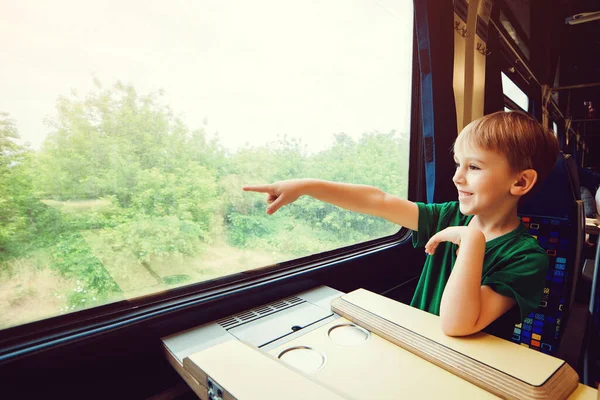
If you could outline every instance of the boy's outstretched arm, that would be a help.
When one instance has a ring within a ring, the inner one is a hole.
[[[501,295],[488,286],[481,286],[482,272],[486,238],[480,230],[466,226],[448,227],[432,236],[424,248],[428,254],[433,254],[439,243],[444,242],[452,242],[459,245],[458,255],[450,276],[443,293],[440,306],[440,315],[442,330],[447,336],[463,336],[478,332],[502,315],[517,303],[514,299]]]
[[[317,199],[348,210],[380,217],[412,230],[418,230],[418,208],[416,204],[407,200],[388,194],[377,188],[371,186],[340,183],[315,179],[298,179],[282,181],[264,185],[244,186],[242,190],[266,193],[268,202],[267,213],[272,214],[282,206],[291,203],[304,195],[308,195]]]

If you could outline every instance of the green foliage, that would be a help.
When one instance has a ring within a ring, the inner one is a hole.
[[[297,258],[330,250],[355,243],[356,242],[348,242],[332,236],[329,232],[323,231],[310,226],[310,225],[298,220],[291,220],[287,223],[279,226],[278,229],[265,236],[252,235],[247,238],[247,246],[250,248],[265,249],[277,254],[285,254],[292,258]],[[369,238],[362,236],[359,241],[367,240]]]
[[[2,156],[0,159],[0,166],[3,167],[12,164],[14,155],[20,153],[21,149],[13,140],[19,138],[14,120],[11,119],[9,114],[5,112],[0,112],[0,153]]]
[[[105,244],[111,247],[112,251],[130,251],[140,262],[148,262],[159,259],[164,259],[169,256],[196,255],[201,251],[201,239],[204,234],[201,226],[191,221],[181,220],[176,216],[169,216],[155,217],[141,216],[108,230],[102,231],[101,236]]]
[[[51,248],[52,260],[51,268],[55,269],[63,276],[77,281],[78,286],[75,292],[69,295],[69,305],[75,308],[83,308],[95,304],[100,304],[108,297],[110,293],[119,291],[118,287],[105,269],[100,261],[92,253],[84,238],[78,233],[65,233],[58,236],[58,243]]]
[[[25,146],[21,146],[12,140],[19,138],[14,121],[5,113],[0,113],[0,252],[8,250],[14,242],[27,240],[29,232],[28,221],[28,215],[30,208],[34,206],[35,201],[32,191],[32,181],[33,171],[31,167],[33,156],[31,150]]]
[[[164,282],[169,285],[180,285],[183,283],[188,282],[191,278],[187,275],[180,274],[178,275],[173,275],[167,276],[163,278]]]
[[[310,198],[303,198],[271,215],[266,215],[264,196],[242,192],[241,186],[305,177],[374,185],[390,193],[405,196],[407,191],[408,139],[395,133],[366,132],[358,141],[339,133],[332,147],[316,154],[308,154],[301,141],[284,137],[268,146],[244,148],[234,153],[227,153],[216,140],[208,140],[203,129],[189,130],[161,100],[162,93],[139,96],[133,87],[118,83],[109,88],[101,87],[82,98],[76,94],[58,99],[55,118],[48,121],[51,131],[38,153],[16,143],[18,136],[14,122],[4,112],[0,115],[0,260],[24,256],[39,249],[51,250],[51,267],[67,278],[77,282],[78,288],[68,295],[70,310],[103,302],[121,291],[101,262],[111,263],[110,256],[141,263],[147,267],[158,261],[168,265],[170,261],[196,260],[214,243],[226,241],[229,245],[288,257],[300,257],[391,234],[398,228],[378,218],[349,212]],[[190,279],[185,270],[161,275],[166,284],[180,284]],[[102,253],[94,255],[91,247]]]
[[[163,172],[156,168],[139,172],[137,185],[132,196],[132,205],[138,214],[153,216],[166,216],[171,215],[176,216],[180,219],[192,221],[204,232],[210,231],[214,212],[218,205],[216,180],[212,173],[205,167],[190,162],[185,168],[178,168],[171,172]]]
[[[229,206],[224,213],[229,243],[236,246],[261,249],[274,249],[281,253],[302,256],[364,241],[391,234],[399,229],[390,223],[379,218],[346,211],[331,205],[308,198],[301,198],[270,216],[266,215],[264,197],[257,195],[243,195],[238,189],[245,183],[261,183],[303,177],[311,177],[344,182],[370,184],[388,192],[405,197],[407,189],[407,161],[398,156],[408,153],[408,138],[401,138],[393,132],[385,134],[374,132],[362,136],[358,143],[345,134],[336,135],[336,142],[332,148],[311,156],[304,154],[300,142],[285,139],[266,147],[245,149],[232,156],[232,170],[237,174],[226,177],[221,183],[229,201]]]
[[[118,83],[112,88],[91,93],[83,99],[76,96],[59,98],[57,108],[58,116],[51,122],[52,131],[44,142],[39,158],[40,170],[37,188],[44,197],[60,200],[94,199],[114,194],[122,207],[129,207],[133,190],[140,176],[140,171],[158,170],[164,173],[182,173],[192,162],[214,171],[222,163],[223,152],[215,142],[207,142],[203,130],[190,132],[168,107],[160,103],[160,93],[140,97],[132,87]]]
[[[385,133],[374,132],[365,134],[357,141],[344,134],[338,134],[333,147],[312,157],[306,172],[306,176],[314,177],[341,182],[347,182],[372,185],[390,193],[406,198],[408,175],[408,157],[404,158],[399,155],[408,155],[408,139],[401,138],[395,132]],[[369,238],[384,236],[393,232],[389,223],[375,217],[348,212],[327,204],[305,199],[301,199],[297,204],[295,218],[302,218],[314,226],[328,231],[336,236],[349,241],[365,235]]]
[[[262,237],[271,234],[277,230],[277,221],[272,219],[268,219],[263,216],[251,215],[245,215],[233,212],[228,214],[227,222],[228,226],[228,241],[236,247],[245,247],[248,241],[255,237]]]
[[[338,134],[333,147],[314,156],[306,172],[308,176],[318,175],[320,178],[334,181],[373,185],[387,192],[401,196],[406,197],[407,188],[408,152],[408,138],[403,139],[394,132],[385,133],[374,132],[363,134],[361,138],[356,142],[345,134]]]

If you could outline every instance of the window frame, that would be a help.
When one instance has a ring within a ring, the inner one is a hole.
[[[525,110],[524,110],[511,99],[507,96],[508,95],[503,94],[504,102],[504,107],[509,109],[512,111],[522,111],[527,113],[529,111]]]

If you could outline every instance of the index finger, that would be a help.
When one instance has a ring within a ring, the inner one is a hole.
[[[248,185],[242,187],[242,190],[247,191],[257,192],[264,193],[270,193],[272,190],[272,185]]]

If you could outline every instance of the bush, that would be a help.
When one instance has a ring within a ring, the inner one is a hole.
[[[120,291],[119,287],[106,270],[98,258],[93,255],[84,238],[78,233],[64,233],[59,235],[57,244],[51,247],[52,261],[51,268],[58,271],[65,278],[77,281],[78,287],[75,293],[70,294],[69,299],[69,306],[77,308],[89,307],[90,305],[103,303],[110,293]]]
[[[276,230],[277,221],[273,221],[276,219],[268,219],[261,215],[245,215],[231,212],[227,214],[226,222],[227,226],[227,239],[230,244],[239,247],[246,247],[249,240],[266,236],[270,234]]]
[[[153,217],[142,216],[127,222],[113,229],[107,230],[101,233],[102,239],[115,251],[129,250],[141,262],[147,262],[172,256],[193,256],[199,254],[201,250],[202,240],[206,233],[198,224],[192,221],[182,220],[175,216]]]

